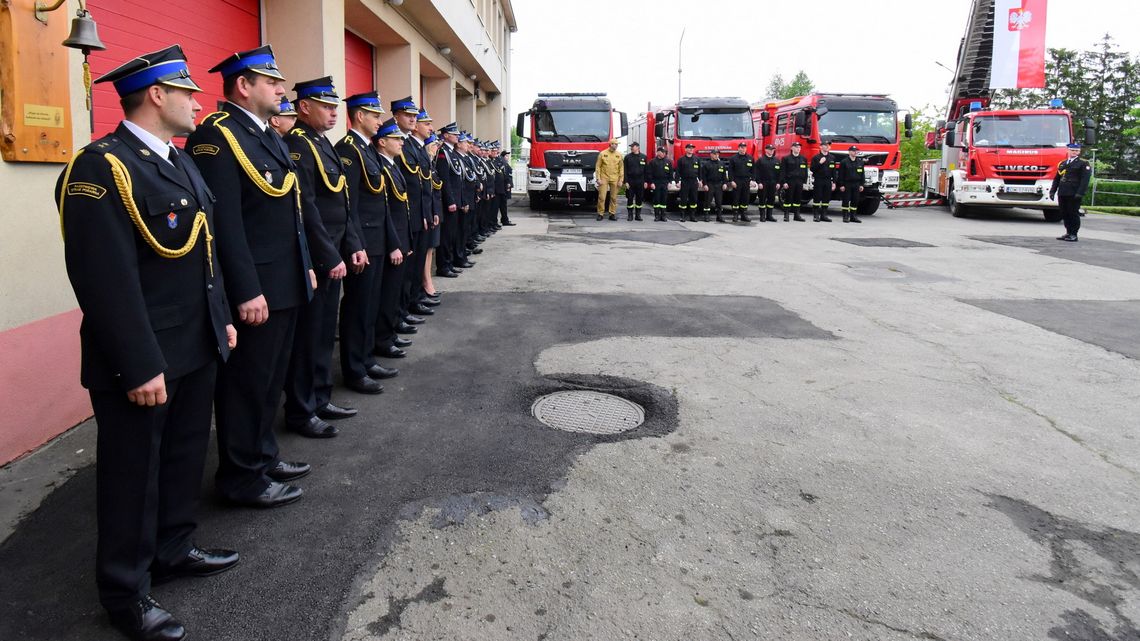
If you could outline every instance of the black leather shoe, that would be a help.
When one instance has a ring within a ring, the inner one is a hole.
[[[117,629],[134,641],[179,641],[186,638],[186,630],[178,621],[149,595],[148,595],[125,608],[108,611],[111,624]]]
[[[417,328],[405,322],[401,322],[395,330],[397,334],[408,335],[415,334],[419,331]]]
[[[373,350],[376,356],[387,358],[403,358],[406,356],[406,352],[398,347],[390,345]]]
[[[327,420],[337,420],[351,417],[357,415],[357,410],[353,408],[340,407],[330,402],[318,409],[316,413],[318,417]]]
[[[376,364],[369,367],[366,371],[368,377],[377,380],[381,380],[395,377],[399,375],[399,370],[395,368],[388,368]]]
[[[424,316],[429,316],[434,315],[434,311],[431,307],[426,305],[422,303],[418,303],[412,306],[411,306],[409,311],[414,314]]]
[[[303,423],[297,424],[287,425],[287,429],[304,437],[317,439],[332,438],[338,435],[338,429],[318,417],[314,416]]]
[[[502,226],[516,226],[516,223],[515,223],[508,221],[503,223],[502,222]]]
[[[168,568],[155,568],[152,572],[152,585],[158,585],[183,577],[206,577],[222,573],[237,565],[240,559],[239,555],[236,551],[221,549],[201,549],[193,546],[183,560]]]
[[[393,344],[398,348],[403,348],[408,347],[414,344],[414,341],[410,339],[406,339],[398,336],[393,340]]]
[[[410,325],[420,325],[425,323],[426,319],[420,316],[412,314],[408,314],[403,317],[403,323]]]
[[[480,248],[476,248],[472,250],[471,251],[472,254],[480,254],[484,252],[482,251],[485,251]]]
[[[459,266],[453,266],[451,270],[451,271],[457,275],[459,275],[463,273],[463,269],[458,267]]]
[[[303,490],[295,486],[272,481],[267,488],[259,495],[253,499],[241,500],[234,500],[233,503],[249,507],[268,509],[284,506],[299,500],[303,494]]]
[[[383,386],[378,382],[369,376],[364,377],[356,380],[345,380],[345,387],[353,391],[363,394],[379,394],[383,392]]]
[[[308,475],[311,470],[311,466],[303,462],[294,462],[280,461],[270,470],[266,474],[271,480],[284,483],[296,480]]]
[[[471,261],[467,261],[465,262],[460,264],[459,267],[466,269],[473,267],[477,264]]]
[[[1078,238],[1077,236],[1072,234],[1069,234],[1065,236],[1060,239],[1067,242],[1078,242]]]
[[[596,217],[596,221],[600,221],[603,220],[603,215],[599,214]]]
[[[440,277],[449,278],[456,278],[459,274],[455,271],[450,270],[441,273],[437,273],[436,276]]]
[[[421,298],[418,304],[429,307],[436,307],[441,304],[441,300],[437,297],[430,297],[426,296]]]

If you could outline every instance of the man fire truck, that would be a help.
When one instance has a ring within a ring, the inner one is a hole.
[[[651,107],[630,125],[627,144],[638,142],[643,150],[653,150],[660,146],[665,147],[667,159],[672,163],[684,155],[686,146],[692,145],[696,156],[703,161],[709,158],[711,150],[716,149],[725,158],[737,153],[738,145],[743,142],[747,145],[747,153],[752,158],[756,157],[758,149],[755,138],[749,103],[740,97],[688,97],[671,106]]]
[[[540,93],[530,110],[517,115],[516,134],[530,142],[530,158],[527,169],[527,186],[530,208],[541,209],[554,197],[585,199],[587,206],[596,203],[597,193],[593,174],[598,153],[607,148],[609,141],[615,137],[614,114],[620,117],[620,136],[626,136],[628,128],[625,112],[615,112],[605,93]]]
[[[898,192],[900,154],[896,102],[884,94],[812,93],[808,95],[752,106],[752,117],[759,135],[758,145],[775,144],[777,157],[783,158],[789,154],[794,143],[800,143],[802,155],[810,159],[819,153],[822,140],[832,143],[830,155],[835,163],[848,156],[846,150],[853,144],[859,147],[859,156],[865,163],[865,184],[858,216],[872,215],[878,208],[882,194]],[[913,128],[911,114],[904,117],[904,136],[911,137]],[[811,198],[812,188],[810,184],[804,191],[804,202]],[[838,191],[831,198],[838,199]]]
[[[1072,119],[1059,100],[1052,100],[1046,109],[988,110],[993,93],[990,88],[991,64],[995,28],[1007,28],[1003,21],[995,26],[995,0],[974,0],[959,51],[956,71],[950,87],[946,121],[939,121],[936,131],[927,134],[927,148],[941,150],[941,157],[921,161],[920,187],[927,195],[945,198],[954,217],[963,217],[983,208],[1024,208],[1041,210],[1046,220],[1054,222],[1061,218],[1058,202],[1048,196],[1059,163],[1067,158],[1066,146],[1073,141]],[[1095,124],[1089,118],[1085,123],[1085,144],[1095,143]]]

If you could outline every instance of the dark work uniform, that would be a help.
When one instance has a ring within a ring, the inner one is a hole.
[[[402,161],[389,159],[379,154],[385,181],[385,195],[387,199],[389,221],[387,243],[388,252],[398,249],[406,256],[401,265],[386,264],[382,278],[380,308],[376,328],[375,347],[380,348],[393,347],[397,328],[403,320],[403,311],[399,303],[406,271],[409,267],[408,253],[412,251],[412,237],[410,229],[415,219],[411,214],[404,175],[397,166]]]
[[[753,178],[754,168],[754,160],[746,153],[737,153],[728,161],[730,178],[735,184],[732,205],[734,223],[741,215],[744,221],[748,221],[747,212],[750,194],[750,183]]]
[[[725,163],[718,159],[714,160],[710,158],[702,163],[700,174],[701,181],[708,191],[705,193],[703,206],[704,220],[709,221],[710,211],[715,212],[717,222],[723,222],[722,210],[724,187],[728,180],[728,169]]]
[[[218,359],[229,356],[224,327],[230,322],[217,249],[211,247],[210,235],[216,234],[213,194],[185,152],[174,152],[172,165],[121,124],[114,133],[88,144],[66,169],[55,190],[64,238],[66,269],[83,316],[80,332],[82,360],[81,384],[88,389],[97,424],[96,503],[98,536],[96,578],[101,603],[109,610],[123,609],[150,593],[150,570],[170,567],[185,559],[193,544],[195,517],[210,430],[210,416]],[[163,374],[168,398],[165,404],[145,408],[129,401],[126,393]],[[165,257],[157,252],[181,249],[194,237],[195,241],[183,255]],[[125,194],[116,186],[114,167],[131,185]],[[145,240],[136,225],[145,228],[153,240]]]
[[[660,221],[665,220],[668,195],[668,184],[672,179],[673,169],[667,158],[655,158],[648,163],[646,180],[652,187],[652,206],[654,210],[654,221]]]
[[[1078,157],[1073,159],[1066,159],[1059,164],[1050,189],[1050,197],[1057,196],[1067,235],[1076,237],[1080,228],[1080,219],[1079,208],[1090,182],[1092,171],[1091,165],[1082,158]]]
[[[263,128],[237,106],[225,102],[221,111],[207,116],[189,137],[186,146],[217,199],[218,227],[215,234],[219,258],[226,274],[226,292],[239,333],[240,346],[219,370],[215,406],[219,463],[215,481],[220,495],[235,500],[255,499],[271,482],[265,474],[277,465],[279,452],[273,424],[280,403],[299,315],[313,295],[308,272],[312,267],[307,229],[320,224],[319,219],[303,219],[300,203],[300,188],[288,150],[275,130]],[[270,312],[267,321],[255,327],[239,322],[236,306],[264,295]],[[320,245],[313,252],[328,252],[328,248]],[[239,161],[239,153],[249,164]]]
[[[442,204],[440,244],[436,254],[436,268],[437,274],[451,273],[455,264],[463,261],[458,260],[458,247],[463,204],[464,168],[455,149],[443,143],[440,148],[436,160],[436,174],[441,183],[441,196]],[[449,210],[454,206],[454,211]]]
[[[864,160],[858,157],[853,160],[848,155],[840,161],[838,171],[838,182],[843,189],[841,193],[841,206],[845,222],[852,221],[858,222],[857,213],[861,198],[860,188],[864,185]]]
[[[626,192],[627,200],[627,220],[641,220],[641,211],[644,201],[646,177],[647,157],[640,153],[629,153],[623,157],[625,183],[629,184]]]
[[[380,309],[381,286],[387,261],[387,239],[389,223],[385,182],[378,155],[370,143],[361,135],[351,130],[335,147],[343,166],[350,199],[350,217],[360,225],[360,236],[370,263],[359,275],[349,270],[344,280],[344,295],[341,302],[339,328],[339,345],[342,375],[347,380],[359,380],[367,377],[367,369],[375,363],[372,357],[377,319]]]
[[[352,254],[364,248],[358,234],[358,223],[350,217],[348,193],[339,156],[326,136],[318,133],[301,120],[297,125],[284,139],[297,166],[305,218],[318,220],[321,224],[308,229],[310,246],[325,248],[314,261],[318,283],[313,299],[300,315],[287,376],[285,414],[286,425],[302,425],[316,415],[316,411],[330,402],[333,383],[331,363],[336,335],[341,281],[329,278],[329,271],[343,261],[349,266]]]
[[[776,220],[773,214],[777,194],[779,187],[782,168],[780,161],[775,155],[769,156],[765,154],[756,160],[754,167],[754,176],[758,186],[758,199],[761,217],[761,222],[767,221],[772,222]]]
[[[429,233],[431,218],[431,202],[430,161],[422,144],[414,136],[410,135],[404,139],[403,152],[397,160],[407,186],[407,191],[413,254],[410,258],[410,263],[405,270],[405,278],[401,300],[401,306],[405,313],[421,299],[423,292],[423,278],[427,249],[430,240]]]
[[[696,220],[695,214],[698,202],[698,184],[701,162],[696,156],[685,155],[677,159],[674,168],[674,177],[680,182],[679,203],[682,221],[687,219]]]
[[[500,170],[495,183],[496,203],[499,214],[499,219],[500,225],[506,225],[510,222],[508,214],[508,206],[510,195],[513,189],[513,170],[509,162],[503,156],[499,156],[496,160]]]
[[[803,193],[808,177],[808,159],[801,155],[794,155],[790,154],[781,161],[781,172],[780,183],[789,185],[783,196],[782,203],[785,222],[790,214],[794,214],[795,220],[802,221],[800,214]]]
[[[830,221],[826,214],[832,195],[832,184],[836,181],[838,163],[831,159],[830,155],[821,152],[812,157],[810,164],[810,169],[813,180],[813,189],[814,221]]]

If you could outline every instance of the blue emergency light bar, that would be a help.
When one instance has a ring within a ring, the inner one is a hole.
[[[1055,109],[1059,109],[1063,108],[1064,104],[1062,99],[1058,98],[1054,98],[1049,101],[1049,107]]]
[[[982,110],[982,101],[972,101],[969,106],[971,112],[978,111]]]

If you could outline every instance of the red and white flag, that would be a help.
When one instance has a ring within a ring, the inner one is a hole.
[[[990,89],[1010,88],[1045,88],[1045,58],[1046,0],[995,0],[994,32]]]

